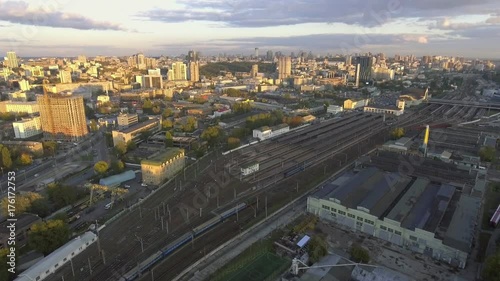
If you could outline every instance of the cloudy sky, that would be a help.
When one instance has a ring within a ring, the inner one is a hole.
[[[183,54],[192,48],[206,54],[228,53],[239,54],[251,54],[256,46],[263,55],[267,50],[280,51],[287,53],[301,50],[324,54],[349,54],[367,52],[383,52],[388,55],[401,54],[414,54],[419,56],[424,54],[453,55],[482,58],[500,58],[500,0],[144,0],[140,1],[100,0],[73,1],[67,0],[0,0],[0,56],[4,56],[6,51],[14,50],[21,56],[32,56],[125,55],[141,52],[151,56]]]

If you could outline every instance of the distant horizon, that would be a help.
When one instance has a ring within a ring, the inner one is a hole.
[[[487,57],[499,59],[500,31],[500,8],[497,0],[462,1],[450,0],[429,1],[397,0],[352,1],[334,0],[301,0],[279,1],[256,0],[252,1],[236,0],[215,1],[211,0],[144,0],[138,5],[124,5],[123,1],[113,0],[100,1],[94,0],[81,1],[51,0],[44,2],[21,0],[6,0],[0,2],[0,54],[12,49],[22,57],[71,57],[77,54],[112,56],[124,56],[140,52],[152,56],[183,53],[194,47],[208,54],[227,53],[252,53],[256,46],[263,52],[270,49],[288,53],[302,49],[316,53],[348,54],[372,52],[377,53],[427,55],[453,52],[452,56],[472,58]]]

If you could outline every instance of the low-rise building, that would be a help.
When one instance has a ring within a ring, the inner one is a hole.
[[[26,119],[20,120],[22,121],[17,121],[12,123],[13,126],[16,139],[24,139],[32,137],[43,133],[41,125],[40,117],[33,117],[35,118]]]
[[[242,166],[241,167],[241,172],[242,176],[246,176],[254,173],[258,171],[259,171],[259,163],[257,162],[253,162],[246,164]]]
[[[151,119],[144,122],[136,124],[124,129],[120,130],[112,130],[113,143],[115,147],[120,142],[126,143],[132,140],[137,140],[142,132],[149,131],[153,133],[157,132],[161,130],[161,121],[158,119]]]
[[[34,114],[39,113],[39,107],[36,101],[30,102],[7,101],[6,101],[2,101],[1,103],[0,101],[0,113],[23,113]]]
[[[367,168],[355,174],[347,174],[328,184],[307,199],[307,210],[323,219],[329,220],[356,231],[362,232],[413,251],[424,254],[458,267],[464,268],[471,251],[481,207],[481,198],[462,193],[456,186],[446,183],[435,182],[425,178],[417,178],[406,176],[396,172],[384,172],[376,168]]]
[[[344,101],[344,107],[342,107],[346,110],[350,110],[359,108],[363,107],[368,106],[369,102],[369,99],[348,99]]]
[[[138,115],[136,114],[119,114],[117,118],[118,127],[119,129],[123,129],[128,128],[128,127],[138,123]]]
[[[428,98],[428,88],[422,89],[415,88],[411,88],[409,89],[405,89],[401,94],[399,98],[400,100],[404,100],[407,107],[415,106],[420,105],[424,100],[425,102]]]
[[[158,153],[152,157],[141,161],[141,168],[143,180],[143,183],[154,185],[160,185],[168,179],[172,178],[173,176],[184,168],[185,162],[185,157],[183,149],[173,148],[168,148],[167,150]]]
[[[34,154],[44,155],[43,154],[43,145],[41,142],[25,141],[2,141],[2,144],[9,147],[10,148],[17,148],[21,150],[26,150]]]
[[[332,115],[337,114],[343,112],[343,107],[341,106],[333,105],[329,105],[327,109],[327,113],[330,114],[334,114]]]
[[[281,124],[272,127],[266,126],[256,129],[253,130],[253,137],[258,139],[262,141],[263,140],[271,138],[280,135],[289,131],[290,129],[288,124]]]

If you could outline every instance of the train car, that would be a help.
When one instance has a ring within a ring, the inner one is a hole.
[[[162,250],[162,257],[166,257],[167,256],[193,239],[193,234],[192,232],[184,234],[184,235],[168,245],[167,247]]]
[[[204,223],[193,229],[194,235],[197,236],[202,234],[206,231],[213,227],[222,221],[222,219],[218,214],[217,216]]]
[[[139,276],[141,274],[148,269],[162,258],[162,252],[158,251],[147,259],[135,267],[126,274],[125,275],[122,279],[122,280],[127,281],[133,280]]]
[[[222,220],[223,220],[235,214],[236,214],[237,211],[240,211],[246,208],[247,207],[246,203],[241,203],[237,206],[232,208],[231,209],[224,212],[220,215]]]

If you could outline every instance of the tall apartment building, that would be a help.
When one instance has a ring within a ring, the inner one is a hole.
[[[254,64],[255,65],[252,65],[251,73],[250,73],[252,78],[253,76],[254,78],[257,77],[259,69],[258,71],[258,64]]]
[[[120,130],[123,129],[128,128],[128,127],[138,123],[138,115],[136,114],[119,114],[117,118],[118,127]]]
[[[269,61],[273,61],[274,59],[274,54],[272,50],[268,50],[266,54],[266,60]]]
[[[187,73],[186,64],[185,64],[182,62],[177,62],[172,64],[171,68],[168,73],[168,80],[172,80],[170,81],[177,80],[187,80]]]
[[[157,75],[142,75],[144,76],[140,76],[141,81],[138,81],[144,89],[145,88],[151,88],[162,89],[163,87],[163,81],[161,76]]]
[[[19,64],[17,56],[15,52],[11,51],[9,52],[7,52],[6,63],[7,67],[11,68],[15,68],[19,66]]]
[[[41,126],[41,121],[40,117],[33,117],[35,118],[26,119],[20,120],[22,121],[17,121],[12,123],[16,139],[24,139],[32,137],[40,134],[43,133]]]
[[[197,82],[200,80],[199,71],[199,62],[197,61],[192,61],[190,62],[189,63],[189,80],[192,82]]]
[[[278,61],[278,79],[285,79],[291,76],[291,67],[292,69],[291,57],[280,57]]]
[[[372,57],[366,56],[358,57],[356,57],[355,62],[356,60],[356,64],[359,68],[359,72],[360,80],[364,82],[365,81],[369,81],[371,78],[371,70],[373,65],[373,61]]]
[[[147,184],[154,185],[160,185],[168,179],[172,178],[175,174],[181,171],[184,167],[185,163],[184,150],[176,148],[168,148],[167,150],[155,156],[146,160],[141,160],[141,167],[143,182]]]
[[[60,83],[65,84],[73,83],[72,82],[71,69],[64,69],[66,70],[61,70],[59,74],[60,78]]]
[[[40,111],[40,115],[43,133],[45,138],[64,141],[77,141],[85,137],[88,133],[83,96],[75,96],[71,94],[45,94],[37,96],[37,101]]]
[[[84,55],[79,55],[77,59],[78,62],[82,64],[83,64],[87,62],[87,57]]]

